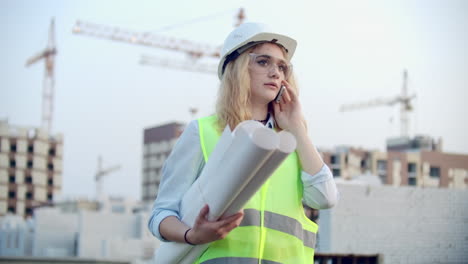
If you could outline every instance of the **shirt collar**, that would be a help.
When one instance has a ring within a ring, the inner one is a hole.
[[[273,115],[270,113],[268,113],[268,120],[265,124],[266,127],[269,128],[273,129],[275,126],[275,121]]]

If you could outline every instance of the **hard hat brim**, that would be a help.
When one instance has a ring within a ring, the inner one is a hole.
[[[283,47],[286,51],[287,60],[290,61],[294,54],[297,45],[297,41],[287,36],[280,34],[265,32],[261,32],[243,41],[229,50],[221,59],[218,65],[218,76],[221,81],[225,66],[229,61],[226,63],[226,59],[231,56],[232,53],[237,52],[240,54],[249,48],[253,46],[258,44],[267,42],[277,44]]]

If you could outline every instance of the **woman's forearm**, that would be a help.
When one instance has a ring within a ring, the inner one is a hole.
[[[302,167],[303,171],[307,172],[308,174],[313,175],[320,171],[324,164],[321,156],[307,134],[307,130],[304,125],[296,129],[295,131],[290,131],[295,135],[297,142],[297,151]]]
[[[166,240],[171,241],[177,242],[186,243],[184,237],[185,231],[190,228],[176,217],[174,216],[170,216],[165,218],[161,221],[161,222],[159,226],[159,231],[160,233]]]

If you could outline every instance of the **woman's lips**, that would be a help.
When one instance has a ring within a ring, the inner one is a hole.
[[[279,86],[275,83],[266,83],[263,85],[269,86],[269,87],[277,89],[278,87]]]

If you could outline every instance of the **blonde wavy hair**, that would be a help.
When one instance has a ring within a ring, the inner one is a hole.
[[[251,93],[250,80],[250,75],[248,70],[248,66],[250,59],[249,55],[257,46],[263,44],[257,44],[244,52],[236,59],[227,64],[219,87],[216,105],[216,114],[218,118],[218,128],[221,132],[228,124],[232,130],[240,123],[243,121],[252,119],[252,116],[250,104]],[[298,90],[295,79],[294,74],[291,74],[287,80],[298,96]],[[270,113],[274,114],[271,102],[268,107]],[[280,46],[285,56],[287,52]]]

